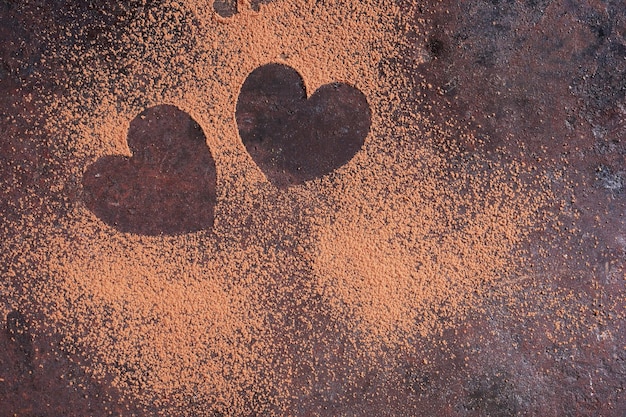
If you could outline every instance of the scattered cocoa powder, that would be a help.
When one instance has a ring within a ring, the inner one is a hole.
[[[85,355],[85,368],[96,377],[109,378],[129,399],[160,410],[164,414],[221,412],[232,416],[247,413],[286,413],[297,399],[318,389],[328,371],[311,356],[297,354],[319,344],[331,346],[334,336],[355,347],[340,366],[348,369],[379,360],[395,350],[410,351],[415,337],[435,337],[473,313],[480,313],[487,297],[514,297],[524,277],[524,243],[533,231],[544,227],[546,205],[554,198],[538,176],[521,163],[501,163],[454,148],[435,149],[442,136],[458,133],[449,126],[435,126],[404,100],[412,85],[399,68],[381,72],[380,63],[404,52],[398,28],[411,29],[393,1],[276,1],[253,10],[243,1],[231,18],[219,17],[209,1],[171,0],[128,21],[117,45],[122,54],[112,63],[104,52],[59,41],[46,60],[61,64],[71,74],[61,95],[43,91],[37,99],[47,103],[48,124],[32,128],[35,136],[45,132],[56,139],[49,152],[66,159],[71,172],[48,185],[55,193],[77,186],[87,166],[103,155],[131,155],[125,137],[132,119],[151,105],[171,104],[191,115],[201,126],[217,168],[217,204],[213,229],[175,236],[144,236],[122,233],[102,222],[77,198],[68,214],[60,217],[25,216],[23,224],[12,225],[3,246],[7,276],[22,276],[22,290],[3,283],[0,293],[7,300],[1,314],[32,296],[47,319],[40,327],[64,333],[64,349]],[[366,96],[372,112],[372,127],[361,151],[348,163],[327,176],[285,189],[273,188],[247,153],[238,134],[235,113],[239,90],[250,71],[271,62],[288,64],[302,75],[309,95],[322,85],[338,81],[355,86]],[[347,384],[361,383],[356,371]],[[416,65],[424,53],[415,52]]]

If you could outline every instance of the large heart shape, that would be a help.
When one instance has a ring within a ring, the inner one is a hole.
[[[363,145],[371,124],[371,112],[366,98],[358,89],[344,83],[333,83],[322,86],[308,100],[302,77],[293,68],[280,64],[268,64],[255,69],[244,82],[237,102],[236,117],[240,136],[249,153],[271,183],[281,187],[302,183],[329,173],[351,160]]]
[[[186,113],[171,105],[162,105],[146,109],[131,122],[128,134],[128,144],[133,157],[117,156],[104,156],[88,167],[83,177],[84,198],[87,207],[103,221],[121,231],[146,235],[177,234],[192,232],[212,227],[216,197],[216,172],[215,163],[206,144],[206,138],[199,125]]]

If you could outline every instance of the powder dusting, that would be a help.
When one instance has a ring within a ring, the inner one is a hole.
[[[410,28],[393,1],[279,1],[262,5],[257,13],[242,1],[239,13],[227,19],[217,16],[207,1],[167,1],[130,20],[114,45],[122,53],[115,62],[103,51],[60,43],[47,59],[62,64],[70,75],[62,94],[41,92],[49,113],[48,125],[34,128],[34,135],[45,131],[55,139],[50,152],[67,160],[68,172],[48,187],[57,194],[76,189],[86,166],[104,155],[131,155],[125,140],[130,121],[147,107],[169,103],[190,114],[202,127],[217,168],[217,200],[214,229],[185,235],[148,237],[121,233],[103,224],[77,197],[64,217],[28,217],[10,231],[14,238],[3,243],[7,276],[24,277],[22,292],[5,282],[0,292],[15,304],[33,297],[48,321],[42,327],[55,328],[64,335],[64,349],[85,355],[84,367],[94,376],[109,380],[131,400],[161,410],[164,415],[217,412],[232,415],[291,412],[300,398],[328,392],[323,381],[328,375],[380,360],[390,348],[410,350],[415,337],[433,337],[480,310],[483,299],[494,294],[504,298],[517,290],[510,282],[523,270],[523,242],[542,220],[538,213],[550,196],[542,187],[521,164],[497,163],[450,148],[445,158],[435,145],[446,130],[431,128],[425,117],[406,104],[405,93],[412,85],[397,67],[381,72],[381,64],[403,52],[399,27]],[[302,75],[309,95],[324,84],[340,80],[363,91],[372,111],[372,126],[363,148],[352,161],[328,176],[282,191],[272,187],[248,155],[238,135],[235,112],[239,89],[251,70],[271,62],[287,63]],[[324,358],[331,356],[334,336],[354,347],[335,369],[324,369],[315,346],[324,345]],[[356,371],[346,378],[347,392],[362,381]]]

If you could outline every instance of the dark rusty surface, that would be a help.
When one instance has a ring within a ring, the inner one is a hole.
[[[79,364],[75,361],[78,356],[67,352],[60,348],[60,337],[45,335],[34,336],[30,330],[28,320],[22,312],[14,309],[3,322],[3,330],[0,335],[0,416],[44,416],[48,417],[73,416],[142,415],[130,404],[122,404],[117,393],[108,388],[106,382],[97,382],[87,377]]]
[[[415,90],[414,105],[437,121],[462,120],[481,137],[483,144],[459,142],[467,151],[490,152],[498,157],[515,158],[554,174],[554,190],[570,197],[566,211],[573,213],[579,239],[566,240],[559,229],[541,238],[552,240],[552,264],[535,273],[548,294],[556,288],[573,289],[589,310],[581,312],[581,321],[598,329],[565,344],[546,336],[550,321],[510,315],[509,306],[494,304],[488,317],[476,317],[455,331],[442,335],[450,349],[440,353],[425,340],[418,342],[429,362],[418,356],[406,357],[403,367],[385,370],[397,378],[395,397],[415,411],[415,415],[468,416],[623,416],[626,411],[626,336],[623,323],[612,320],[606,309],[612,303],[623,311],[625,243],[626,183],[626,4],[622,1],[585,0],[580,2],[471,0],[462,2],[424,2],[421,7],[407,8],[425,22],[426,39],[407,36],[419,49],[429,51],[428,62],[416,67],[409,50],[404,60],[381,62],[381,67],[400,64],[424,86]],[[40,67],[40,51],[47,46],[35,35],[40,31],[54,32],[73,20],[90,27],[88,41],[106,49],[101,33],[116,31],[116,20],[99,15],[97,2],[52,2],[19,6],[17,1],[0,1],[0,150],[2,182],[22,184],[23,195],[8,194],[0,204],[3,222],[9,224],[21,215],[19,210],[64,211],[66,199],[78,199],[81,193],[70,187],[55,195],[46,186],[53,172],[64,169],[64,161],[52,159],[45,143],[32,141],[26,131],[37,119],[37,111],[19,99],[36,88],[30,75]],[[152,415],[119,400],[119,395],[104,382],[91,379],[80,370],[79,353],[64,351],[57,336],[31,334],[29,322],[38,319],[35,312],[13,311],[4,319],[0,333],[0,416],[61,416]],[[65,75],[52,72],[46,90],[63,95],[63,89],[54,79]],[[364,393],[389,375],[366,374]],[[308,404],[300,410],[301,416],[311,414],[321,404]],[[381,415],[390,410],[370,404],[371,415]],[[53,203],[41,209],[40,197]],[[36,197],[23,200],[30,191]],[[22,198],[23,206],[13,203]]]
[[[237,103],[236,115],[240,136],[250,155],[272,183],[279,186],[298,184],[327,174],[348,162],[363,147],[371,122],[371,112],[365,97],[358,89],[343,83],[333,83],[322,86],[308,98],[302,78],[294,69],[282,64],[268,64],[253,71],[243,84]]]
[[[523,308],[493,304],[489,317],[477,317],[455,333],[445,337],[459,361],[442,358],[435,366],[408,365],[409,380],[414,381],[420,415],[509,416],[513,415],[562,416],[622,416],[626,411],[626,330],[622,321],[615,319],[615,312],[624,312],[624,289],[626,188],[623,180],[626,169],[626,4],[622,1],[442,1],[411,8],[415,21],[423,21],[426,37],[410,40],[422,50],[428,51],[427,62],[417,67],[411,63],[411,51],[400,62],[388,62],[384,65],[401,65],[416,79],[415,106],[443,125],[448,120],[463,120],[482,142],[469,144],[459,134],[456,145],[469,152],[484,151],[496,158],[511,158],[523,162],[551,180],[552,189],[567,200],[554,227],[531,242],[531,252],[539,246],[539,241],[548,242],[548,265],[532,268],[546,301],[557,291],[571,291],[588,310],[580,313],[580,322],[565,322],[569,327],[580,323],[584,329],[596,329],[590,334],[573,336],[573,342],[549,337],[554,323],[539,296],[533,308],[546,314],[540,318],[523,317]],[[451,144],[441,143],[441,150],[444,154]],[[610,314],[612,302],[618,307]]]

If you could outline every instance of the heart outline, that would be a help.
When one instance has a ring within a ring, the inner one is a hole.
[[[364,94],[355,87],[345,83],[335,82],[321,86],[309,97],[302,76],[292,67],[278,63],[270,63],[257,68],[248,75],[241,88],[236,107],[236,121],[240,138],[255,163],[271,183],[280,188],[296,185],[327,175],[349,162],[362,147],[371,127],[371,110]],[[347,121],[353,122],[353,126],[346,126]]]
[[[85,206],[102,221],[122,232],[151,236],[184,234],[212,228],[214,221],[217,175],[215,161],[206,142],[206,137],[201,127],[190,115],[173,105],[159,105],[145,109],[132,120],[127,135],[127,142],[132,156],[108,155],[99,158],[85,169],[82,180]],[[183,139],[178,143],[173,143],[178,139]]]

